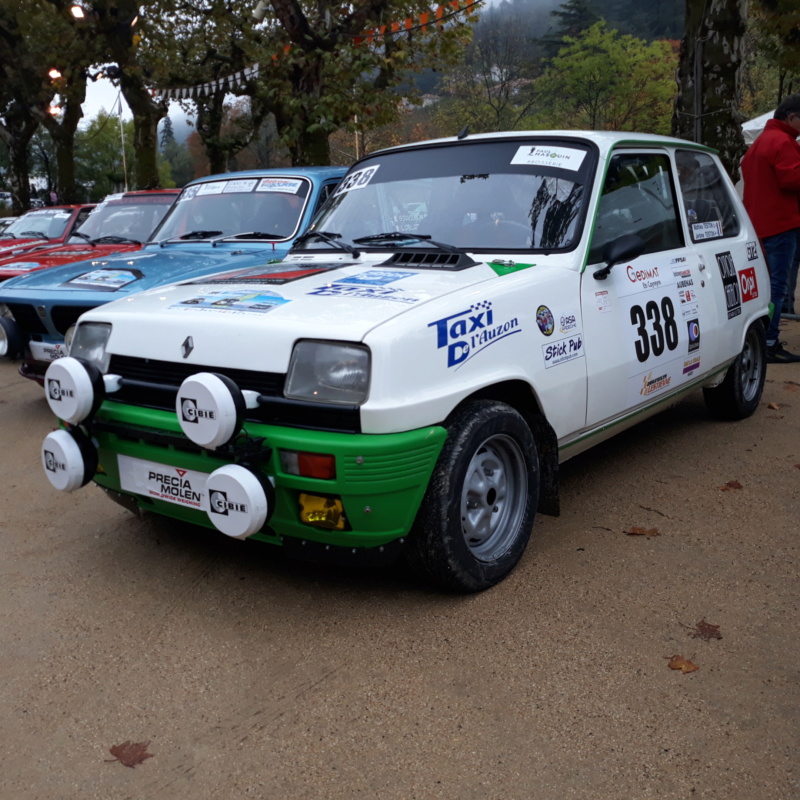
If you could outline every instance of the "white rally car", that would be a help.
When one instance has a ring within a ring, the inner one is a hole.
[[[759,241],[715,153],[685,141],[649,135],[559,131],[491,134],[413,144],[371,154],[354,165],[303,239],[284,261],[150,290],[83,314],[68,356],[53,363],[46,374],[47,397],[62,424],[42,445],[43,466],[53,486],[69,492],[93,480],[121,503],[216,528],[229,536],[258,538],[307,557],[372,562],[403,556],[420,574],[451,590],[478,591],[498,582],[514,567],[527,545],[536,511],[558,513],[558,464],[702,387],[711,413],[736,420],[752,414],[760,402],[765,375],[765,327],[770,314],[768,274]]]

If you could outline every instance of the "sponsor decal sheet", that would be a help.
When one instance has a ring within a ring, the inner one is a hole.
[[[694,273],[688,266],[685,258],[676,258],[670,263],[650,262],[653,266],[639,267],[618,265],[624,276],[617,284],[619,291],[619,322],[624,328],[625,346],[631,350],[630,371],[626,393],[626,405],[633,407],[671,392],[693,378],[701,369],[702,320]]]

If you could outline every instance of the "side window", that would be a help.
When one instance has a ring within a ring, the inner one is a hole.
[[[693,242],[738,235],[740,228],[740,222],[731,198],[730,192],[716,162],[707,153],[679,149],[676,153],[676,163],[682,200],[686,214],[690,235]]]
[[[313,213],[316,214],[335,189],[338,184],[338,181],[325,184],[320,188],[320,193],[318,198],[316,207]]]
[[[611,159],[599,203],[588,263],[599,263],[605,246],[622,235],[635,234],[643,238],[647,246],[643,253],[651,253],[682,247],[684,242],[675,201],[675,193],[668,156],[662,154],[616,154]]]
[[[89,208],[84,208],[79,211],[74,224],[72,230],[77,230],[87,219],[93,209]]]

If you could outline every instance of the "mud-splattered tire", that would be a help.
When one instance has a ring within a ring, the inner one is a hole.
[[[524,418],[510,406],[496,401],[469,401],[448,420],[448,435],[407,544],[406,557],[412,569],[425,579],[441,587],[462,592],[476,592],[489,588],[504,578],[520,560],[529,539],[538,503],[539,487],[539,465],[535,440]]]
[[[718,387],[704,389],[704,398],[709,411],[719,419],[732,420],[740,420],[752,415],[760,403],[766,375],[766,345],[765,330],[762,323],[756,322],[748,329],[742,351],[730,366],[722,383]]]

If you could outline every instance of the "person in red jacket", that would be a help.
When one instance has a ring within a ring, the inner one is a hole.
[[[780,320],[789,273],[797,250],[800,233],[800,144],[796,141],[800,132],[800,94],[794,94],[784,99],[774,112],[774,118],[768,121],[763,131],[745,154],[741,164],[744,187],[743,201],[764,249],[770,274],[771,295],[774,311],[767,333],[767,363],[800,362],[800,356],[785,350],[783,342],[778,341]]]

